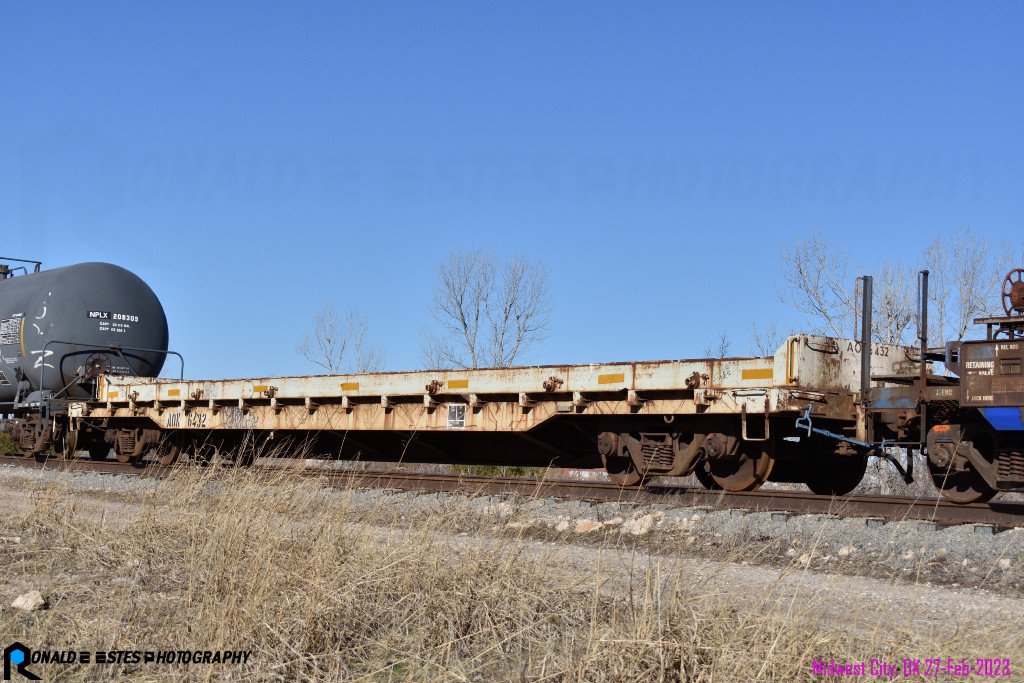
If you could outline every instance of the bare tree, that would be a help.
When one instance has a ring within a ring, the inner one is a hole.
[[[924,264],[930,271],[929,294],[930,324],[929,337],[937,342],[962,340],[976,317],[1002,314],[1001,301],[1001,284],[1011,262],[1011,246],[1005,243],[993,249],[986,237],[976,234],[968,227],[959,227],[945,241],[937,237],[924,252]]]
[[[383,371],[386,358],[383,348],[379,343],[369,340],[367,335],[368,323],[364,316],[351,312],[346,319],[346,327],[352,348],[352,369],[359,373],[368,373]]]
[[[783,264],[783,277],[787,286],[776,290],[779,299],[807,315],[813,332],[838,337],[850,337],[855,332],[857,316],[857,305],[853,281],[848,274],[848,252],[818,232],[806,241],[798,240],[791,246],[784,247],[781,253]]]
[[[788,335],[778,332],[778,322],[774,321],[765,327],[759,329],[756,319],[752,324],[751,336],[752,340],[751,354],[763,357],[771,356],[775,354],[782,342]]]
[[[549,293],[548,268],[542,261],[517,254],[502,262],[492,250],[454,250],[435,269],[436,279],[430,313],[440,328],[423,330],[421,344],[421,354],[424,365],[432,369],[451,367],[469,368],[510,366],[529,346],[545,338],[550,322],[552,306]]]
[[[930,271],[929,307],[930,337],[935,343],[962,339],[970,328],[974,318],[999,312],[1002,280],[1009,265],[1011,248],[1005,244],[993,249],[985,237],[976,234],[969,228],[958,228],[947,237],[937,237],[922,254],[921,261]],[[806,241],[798,240],[782,249],[784,287],[777,289],[779,299],[806,314],[811,331],[838,337],[859,337],[859,290],[848,271],[849,255],[845,249],[818,233]],[[874,274],[872,336],[875,341],[896,344],[912,344],[916,335],[918,302],[916,267],[896,259],[881,263]]]
[[[916,331],[917,309],[914,286],[915,278],[914,269],[904,263],[896,261],[886,261],[879,269],[873,279],[872,337],[877,341],[888,344],[912,344]]]
[[[424,326],[420,332],[420,361],[424,370],[440,370],[449,368],[453,365],[445,360],[448,354],[448,347],[447,340],[438,336],[434,330],[428,326]]]
[[[728,338],[727,331],[722,331],[718,336],[717,343],[707,343],[704,347],[704,353],[706,358],[726,358],[732,342]]]
[[[296,347],[296,351],[307,360],[323,368],[332,375],[348,371],[361,373],[381,371],[384,364],[384,354],[381,346],[368,340],[368,320],[352,308],[339,312],[332,302],[327,302],[315,317],[312,329]]]

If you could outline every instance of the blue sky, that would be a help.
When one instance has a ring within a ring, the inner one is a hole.
[[[820,230],[865,264],[888,258],[914,260],[931,239],[964,225],[992,241],[1022,242],[1024,171],[1023,5],[1012,3],[608,3],[168,3],[0,3],[0,213],[7,256],[41,259],[47,268],[93,259],[121,264],[146,280],[165,304],[173,347],[186,355],[188,375],[207,378],[313,373],[294,348],[327,298],[363,311],[388,355],[388,369],[419,368],[419,330],[427,323],[434,264],[453,248],[477,246],[541,257],[549,264],[556,310],[550,339],[523,360],[550,363],[695,357],[725,329],[737,354],[748,353],[751,321],[799,327],[800,317],[775,299],[782,245]]]

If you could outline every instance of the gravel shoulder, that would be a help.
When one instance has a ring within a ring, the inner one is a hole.
[[[527,553],[583,592],[598,586],[603,593],[626,597],[638,591],[651,591],[650,576],[672,577],[689,576],[700,585],[706,599],[757,611],[808,617],[825,626],[860,630],[897,629],[938,638],[952,633],[964,624],[999,621],[1024,625],[1024,599],[1019,578],[1024,550],[1024,532],[1014,531],[985,536],[966,526],[933,531],[908,521],[871,529],[861,520],[837,520],[810,516],[776,520],[767,514],[736,516],[727,511],[606,504],[593,506],[572,502],[534,499],[515,501],[434,494],[414,495],[381,491],[325,491],[322,496],[348,495],[356,506],[388,506],[396,515],[397,526],[376,526],[371,532],[383,537],[416,532],[416,516],[447,507],[477,515],[480,523],[471,531],[438,532],[435,541],[455,549],[485,546],[497,553]],[[108,523],[129,525],[140,512],[139,498],[161,484],[155,480],[84,473],[35,472],[0,466],[0,520],[15,511],[31,508],[35,492],[59,479],[77,512]],[[25,586],[4,586],[3,601],[8,605]],[[18,543],[1,525],[0,544]],[[655,590],[672,590],[664,584]]]

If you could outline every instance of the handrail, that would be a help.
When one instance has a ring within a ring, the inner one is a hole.
[[[10,257],[4,257],[0,256],[0,261],[11,261],[25,263],[30,263],[35,265],[33,272],[36,273],[40,272],[42,262],[40,261],[21,259]],[[27,274],[27,269],[23,268],[26,272]]]
[[[791,384],[795,382],[796,378],[794,374],[795,366],[795,359],[794,346],[799,344],[800,337],[791,337],[788,342],[787,355],[786,378],[786,384]]]
[[[43,360],[45,360],[47,347],[52,344],[62,344],[70,346],[82,346],[92,350],[106,350],[112,353],[117,353],[128,365],[129,369],[135,370],[123,353],[124,350],[138,352],[171,354],[178,357],[180,362],[180,368],[179,381],[183,381],[184,359],[180,353],[165,349],[153,349],[138,347],[130,347],[115,345],[85,344],[77,342],[58,340],[48,340],[41,350]],[[43,362],[40,369],[40,391],[43,391],[45,374],[47,364]],[[72,385],[70,384],[48,398],[54,398],[68,389]]]

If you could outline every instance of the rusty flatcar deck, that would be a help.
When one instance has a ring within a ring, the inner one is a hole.
[[[162,429],[238,430],[485,431],[526,432],[560,415],[637,415],[670,416],[700,415],[763,416],[800,413],[810,404],[816,417],[849,421],[852,415],[859,372],[859,343],[807,335],[790,337],[773,357],[709,359],[442,371],[429,371],[201,381],[181,381],[105,375],[98,381],[95,400],[72,406],[73,417],[143,418]],[[874,344],[872,373],[894,373],[908,370],[908,348]]]

